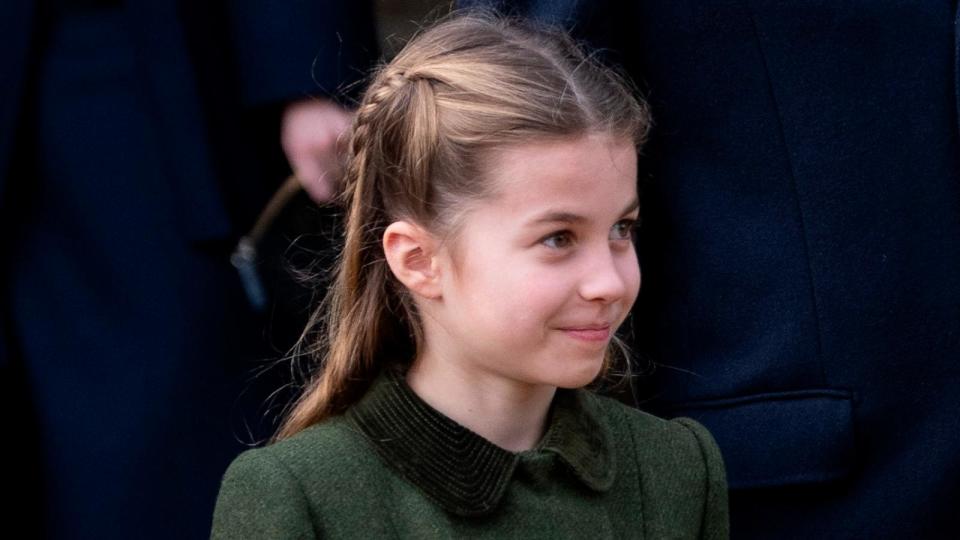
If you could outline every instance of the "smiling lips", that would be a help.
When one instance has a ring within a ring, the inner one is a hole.
[[[610,324],[603,325],[591,325],[576,327],[559,328],[560,330],[570,337],[583,341],[590,342],[601,342],[605,341],[609,338],[611,331]]]

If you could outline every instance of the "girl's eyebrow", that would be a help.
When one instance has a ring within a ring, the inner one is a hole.
[[[537,225],[545,223],[553,223],[578,224],[587,221],[586,217],[571,212],[563,211],[547,211],[547,212],[529,222],[527,226]],[[631,213],[639,208],[639,199],[635,197],[632,201],[620,214],[625,215]]]
[[[636,210],[638,210],[640,205],[638,197],[634,197],[631,203],[627,205],[627,206],[621,214],[621,215],[625,215],[631,213]]]

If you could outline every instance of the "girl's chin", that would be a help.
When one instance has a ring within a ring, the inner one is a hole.
[[[599,376],[603,366],[603,356],[601,355],[594,361],[588,361],[584,359],[579,360],[582,364],[573,369],[566,370],[554,374],[552,385],[560,388],[573,389],[585,387],[591,383]]]

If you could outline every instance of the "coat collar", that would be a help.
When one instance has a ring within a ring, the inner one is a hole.
[[[362,400],[351,408],[348,414],[369,440],[382,459],[444,509],[462,516],[484,515],[495,509],[504,494],[523,453],[513,453],[495,445],[429,406],[412,391],[399,373],[386,372],[377,379]],[[561,390],[555,396],[546,434],[534,452],[554,453],[567,465],[570,472],[590,489],[603,492],[609,489],[614,482],[615,470],[608,429],[600,419],[595,400],[584,390]]]

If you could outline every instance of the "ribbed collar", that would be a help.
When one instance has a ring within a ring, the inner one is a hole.
[[[444,509],[462,516],[475,516],[489,513],[497,507],[524,453],[514,453],[499,447],[432,408],[413,392],[399,373],[387,372],[378,378],[361,401],[351,408],[348,414],[370,441],[382,459]],[[583,484],[596,491],[605,491],[613,485],[615,469],[608,428],[599,420],[595,402],[585,391],[561,390],[556,392],[546,434],[534,451],[555,453]]]

